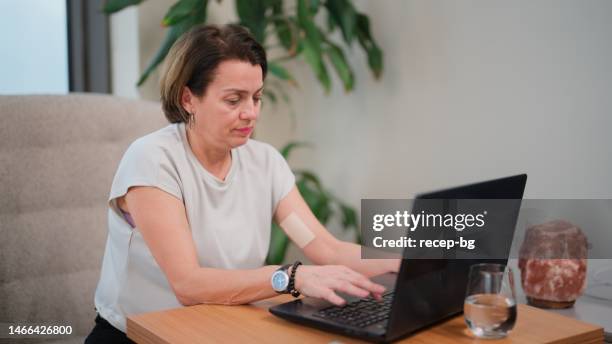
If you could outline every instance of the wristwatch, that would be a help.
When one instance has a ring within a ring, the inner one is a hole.
[[[290,277],[288,273],[288,268],[293,264],[287,264],[282,266],[278,269],[272,274],[271,279],[272,288],[278,293],[284,294],[289,293],[288,289]]]
[[[292,264],[288,264],[284,265],[277,270],[272,274],[271,281],[272,287],[277,293],[286,294],[290,294],[295,297],[299,297],[300,293],[295,287],[295,274],[297,269],[299,265],[303,265],[300,261],[296,261],[296,262]],[[293,268],[290,275],[288,272],[290,266],[293,266]]]

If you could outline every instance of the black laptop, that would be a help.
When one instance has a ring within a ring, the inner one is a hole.
[[[510,209],[504,209],[510,214],[502,224],[496,224],[496,238],[507,243],[507,251],[490,258],[471,258],[403,259],[399,272],[377,276],[371,279],[387,288],[381,302],[370,298],[361,299],[341,294],[348,302],[341,308],[323,300],[307,297],[275,306],[269,309],[272,314],[294,322],[324,330],[375,342],[387,342],[396,340],[438,323],[462,312],[470,266],[477,263],[490,262],[506,264],[508,257],[527,177],[523,174],[419,195],[415,199],[413,213],[416,209],[418,200],[457,200],[461,199],[498,200],[516,200]]]

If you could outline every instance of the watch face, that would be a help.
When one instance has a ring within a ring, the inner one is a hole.
[[[285,271],[276,271],[272,276],[271,280],[273,289],[278,292],[282,292],[285,291],[288,285],[289,281],[289,277]]]

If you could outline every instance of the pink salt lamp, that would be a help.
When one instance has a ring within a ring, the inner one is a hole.
[[[587,239],[580,228],[565,220],[556,220],[529,227],[519,252],[519,267],[521,271],[521,283],[529,305],[545,308],[565,308],[572,307],[576,299],[584,292],[586,285],[587,259]]]

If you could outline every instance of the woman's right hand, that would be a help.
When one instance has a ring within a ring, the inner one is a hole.
[[[322,266],[310,265],[302,265],[297,268],[295,276],[295,288],[301,293],[307,296],[324,299],[336,305],[341,306],[347,302],[335,293],[337,291],[363,298],[371,295],[376,299],[380,300],[382,294],[385,290],[384,286],[373,282],[363,275],[345,266],[339,265],[326,265]]]

